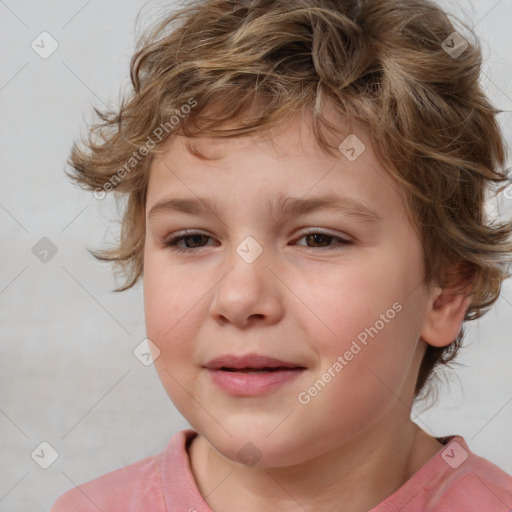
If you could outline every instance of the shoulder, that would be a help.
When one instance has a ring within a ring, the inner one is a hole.
[[[150,506],[152,511],[156,512],[165,511],[164,499],[162,494],[160,472],[160,464],[163,452],[146,458],[128,466],[114,471],[86,483],[78,485],[61,496],[51,508],[50,512],[89,512],[101,510],[105,512],[113,512],[135,510],[141,505]]]
[[[443,479],[442,492],[439,493],[434,510],[458,510],[495,512],[505,510],[511,510],[512,504],[512,477],[496,465],[468,450],[468,457],[456,468],[450,468]]]

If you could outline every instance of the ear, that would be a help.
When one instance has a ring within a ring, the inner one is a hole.
[[[436,287],[432,293],[421,336],[424,341],[430,345],[437,347],[442,347],[448,345],[455,340],[461,329],[465,314],[471,302],[472,297],[469,293],[471,288],[469,285],[467,288],[456,293],[449,289],[446,290]]]

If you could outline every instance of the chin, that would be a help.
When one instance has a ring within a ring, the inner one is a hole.
[[[253,416],[244,420],[237,418],[238,421],[224,421],[223,426],[226,430],[216,424],[215,428],[211,419],[204,429],[201,425],[194,425],[190,422],[193,428],[208,441],[211,446],[225,458],[249,467],[255,466],[262,467],[284,467],[298,464],[306,460],[307,455],[304,451],[304,441],[295,434],[299,431],[297,426],[280,430],[278,421],[259,421]]]

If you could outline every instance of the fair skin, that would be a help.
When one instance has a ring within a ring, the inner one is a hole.
[[[454,340],[459,331],[469,299],[449,294],[437,286],[429,290],[421,284],[424,273],[421,242],[406,212],[403,197],[376,157],[366,128],[358,123],[353,131],[367,148],[353,163],[343,156],[329,157],[316,146],[309,124],[297,117],[269,140],[258,138],[220,140],[176,138],[152,164],[146,204],[146,237],[144,253],[144,293],[147,335],[161,351],[155,362],[162,383],[177,408],[199,434],[188,448],[192,472],[203,497],[214,512],[275,510],[288,511],[333,511],[364,512],[377,505],[406,481],[443,446],[409,420],[414,387],[426,343],[442,347]],[[217,388],[204,364],[219,355],[256,353],[299,364],[303,369],[294,379],[258,396],[236,396]],[[380,220],[372,221],[348,211],[317,210],[299,215],[271,217],[265,203],[284,195],[307,199],[333,194],[350,198],[372,209]],[[397,303],[402,307],[356,355],[306,404],[297,399],[327,372],[358,336]],[[216,215],[210,211],[194,214],[161,209],[149,215],[156,203],[171,198],[197,200],[197,196],[225,206]],[[264,251],[250,264],[235,250],[250,235]],[[260,460],[253,466],[242,463],[236,453],[249,442],[255,446]],[[189,248],[181,253],[164,243],[174,235],[183,235],[183,229],[199,232],[180,241],[177,248]],[[185,141],[193,143],[212,160],[201,160],[186,151]],[[340,238],[352,242],[341,246]]]

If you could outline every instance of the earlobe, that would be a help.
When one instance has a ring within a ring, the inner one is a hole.
[[[464,317],[471,302],[472,298],[468,290],[455,294],[450,292],[450,290],[442,290],[438,288],[430,304],[421,336],[424,341],[430,345],[438,347],[446,346],[453,342],[457,337],[461,329]]]

